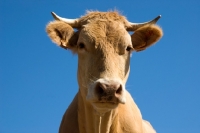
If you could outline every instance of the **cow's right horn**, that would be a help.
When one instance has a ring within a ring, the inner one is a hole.
[[[51,13],[55,20],[57,20],[65,22],[74,28],[80,28],[80,24],[79,26],[78,21],[80,19],[71,19],[63,18],[59,16],[53,12],[51,12]]]

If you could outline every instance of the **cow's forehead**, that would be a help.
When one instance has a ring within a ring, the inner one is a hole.
[[[86,24],[81,31],[81,32],[80,36],[86,40],[88,43],[88,41],[96,45],[100,45],[99,44],[103,45],[107,45],[109,44],[115,47],[121,44],[121,45],[131,43],[130,36],[126,30],[124,26],[121,22],[112,21],[104,20],[99,20],[97,21],[96,21]]]
[[[130,26],[130,25],[125,16],[123,16],[116,11],[112,12],[99,12],[95,11],[97,12],[89,12],[84,16],[83,16],[79,19],[79,23],[82,25],[85,25],[92,22],[101,20],[108,21],[113,21],[122,23],[125,27]]]

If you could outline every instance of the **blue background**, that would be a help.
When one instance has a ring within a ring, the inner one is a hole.
[[[168,1],[154,0],[150,1],[132,0],[103,0],[99,1],[95,0],[76,0],[72,1],[62,0],[33,0],[1,0],[0,5],[0,133],[54,133],[58,131],[59,125],[63,114],[78,90],[76,75],[77,67],[77,56],[53,44],[46,34],[45,29],[46,24],[53,19],[50,13],[52,10],[62,17],[75,18],[85,14],[86,10],[92,10],[107,11],[113,9],[117,9],[132,22],[142,22],[147,21],[161,14],[162,16],[158,23],[162,28],[164,32],[164,36],[157,44],[142,52],[133,53],[131,60],[131,72],[126,86],[129,91],[142,112],[143,118],[149,120],[158,133],[200,133],[200,71],[200,46],[199,42],[200,1],[196,0]]]

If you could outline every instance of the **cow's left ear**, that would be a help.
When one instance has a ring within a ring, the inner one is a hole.
[[[137,51],[141,51],[145,49],[158,41],[163,35],[162,29],[159,26],[155,25],[146,25],[148,26],[144,26],[136,30],[131,36],[133,48]]]

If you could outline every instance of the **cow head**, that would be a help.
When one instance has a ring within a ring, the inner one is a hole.
[[[128,22],[125,17],[120,15],[116,12],[91,12],[84,16],[78,19],[70,19],[62,18],[58,16],[54,13],[52,13],[56,21],[50,22],[47,26],[47,32],[52,41],[63,48],[72,50],[73,52],[78,54],[78,81],[80,89],[81,94],[83,98],[87,102],[93,105],[94,109],[101,113],[104,113],[108,111],[117,107],[119,103],[126,104],[126,96],[125,84],[127,80],[129,74],[130,66],[130,56],[132,51],[140,51],[145,49],[153,44],[157,41],[162,37],[162,31],[159,27],[155,25],[156,21],[161,17],[159,16],[151,21],[139,24]],[[129,31],[135,31],[131,36],[129,33]]]

